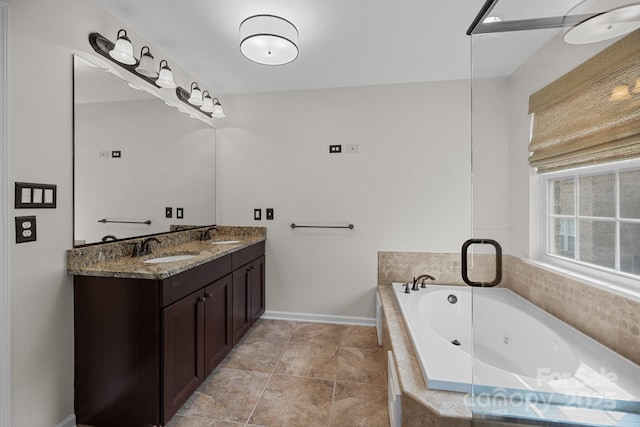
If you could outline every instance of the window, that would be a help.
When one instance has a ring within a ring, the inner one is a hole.
[[[640,207],[640,159],[542,174],[543,216],[542,258],[546,261],[576,268],[600,278],[613,279],[617,283],[631,283],[636,290],[640,288]]]

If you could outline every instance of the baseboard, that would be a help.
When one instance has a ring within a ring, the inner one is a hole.
[[[327,323],[353,325],[364,326],[376,326],[376,318],[355,317],[351,316],[338,316],[318,314],[302,313],[290,312],[272,311],[266,310],[262,317],[265,319],[280,320],[301,321],[306,322]]]
[[[71,414],[66,418],[55,426],[56,427],[75,427],[76,425],[76,421],[75,414]]]

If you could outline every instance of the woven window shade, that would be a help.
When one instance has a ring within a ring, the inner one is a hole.
[[[640,93],[632,93],[640,88],[640,30],[637,30],[609,47],[566,74],[532,95],[529,100],[529,112],[534,114],[532,139],[529,145],[531,167],[537,167],[539,173],[630,158],[640,157]],[[630,93],[629,99],[615,101],[610,99],[614,88],[626,84]]]

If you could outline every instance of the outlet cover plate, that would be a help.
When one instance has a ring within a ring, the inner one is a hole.
[[[23,243],[32,241],[36,241],[36,216],[23,216],[21,217],[15,217],[16,235],[16,243]]]

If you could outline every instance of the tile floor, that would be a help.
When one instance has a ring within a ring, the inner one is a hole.
[[[172,419],[166,427],[188,427],[325,426],[364,426],[368,427],[389,426],[387,407],[386,380],[381,349],[377,344],[375,327],[352,326],[260,319],[243,339],[191,397]]]

